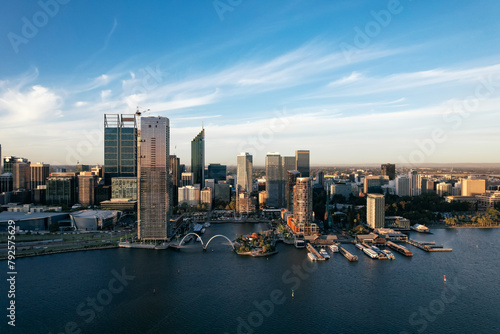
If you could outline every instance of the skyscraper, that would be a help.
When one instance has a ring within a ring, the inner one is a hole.
[[[111,185],[111,177],[137,177],[137,123],[135,114],[104,114],[104,179],[106,185]]]
[[[293,191],[293,217],[295,221],[295,225],[303,224],[307,225],[312,222],[313,214],[313,207],[312,202],[313,198],[312,187],[311,182],[309,177],[305,178],[301,177],[296,179],[296,184]]]
[[[265,166],[266,170],[266,188],[267,198],[266,202],[268,206],[276,208],[281,208],[285,206],[285,180],[283,174],[282,160],[279,153],[268,153],[266,157],[266,162]]]
[[[170,174],[170,178],[172,189],[172,205],[177,207],[178,203],[178,189],[181,181],[180,160],[176,155],[171,155],[169,159],[170,159],[170,168],[169,170]]]
[[[409,196],[411,195],[410,188],[410,181],[409,177],[405,176],[398,176],[396,179],[396,194],[399,196]]]
[[[14,190],[29,190],[30,188],[30,163],[22,162],[15,162],[13,165],[13,186]]]
[[[381,194],[368,194],[367,199],[367,223],[370,227],[374,229],[379,228],[383,228],[385,223],[385,197]]]
[[[253,165],[253,157],[248,153],[242,153],[237,156],[237,180],[236,185],[237,191],[248,192],[248,193],[252,192],[252,187],[253,181],[252,183]]]
[[[284,171],[284,175],[288,174],[287,173],[287,171],[296,170],[296,158],[293,156],[283,156],[282,158],[282,162]]]
[[[410,182],[410,195],[412,196],[416,196],[420,195],[420,188],[419,179],[419,175],[417,171],[412,169],[409,173],[408,175]]]
[[[79,203],[83,205],[87,205],[87,206],[96,204],[96,196],[97,180],[97,176],[90,172],[82,172],[78,175],[79,197]]]
[[[205,176],[204,178],[205,168],[205,141],[204,143],[205,132],[203,128],[202,130],[191,142],[191,171],[194,175],[194,184],[200,184],[200,189],[204,188],[204,182]]]
[[[297,170],[301,173],[301,177],[309,177],[310,175],[310,151],[308,150],[297,150],[295,153],[295,159],[296,163],[295,170]]]
[[[46,180],[49,176],[49,172],[50,166],[49,164],[38,163],[36,164],[31,164],[30,167],[30,171],[31,175],[30,180],[30,189],[35,190],[40,185],[46,185]]]
[[[286,183],[285,191],[286,205],[288,211],[293,212],[294,187],[296,184],[297,180],[300,176],[300,172],[292,170],[288,170],[286,173],[287,176]]]
[[[171,236],[169,192],[169,185],[170,181],[169,168],[170,163],[169,158],[169,119],[164,117],[142,117],[140,121],[141,125],[140,138],[138,147],[139,153],[138,173],[139,177],[138,183],[139,187],[138,192],[138,238],[142,240],[165,240]]]
[[[386,164],[382,164],[381,167],[381,175],[388,176],[390,180],[394,180],[395,178],[395,164],[392,164],[388,163]]]

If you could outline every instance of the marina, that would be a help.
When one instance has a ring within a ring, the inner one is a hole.
[[[322,254],[319,253],[312,245],[308,243],[306,246],[307,250],[311,253],[307,253],[314,255],[316,259],[315,260],[322,261],[326,260],[325,259]],[[310,259],[312,257],[308,255]],[[311,259],[313,260],[315,259]]]
[[[393,242],[390,241],[386,243],[388,246],[399,253],[408,257],[412,257],[413,255],[414,254],[405,247],[397,244],[396,244]]]

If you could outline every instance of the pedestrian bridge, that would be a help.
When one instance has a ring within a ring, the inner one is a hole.
[[[184,241],[189,235],[193,235],[198,238],[200,239],[203,250],[206,250],[211,241],[216,238],[219,237],[225,238],[230,244],[234,251],[235,249],[233,242],[227,237],[223,235],[215,235],[210,238],[206,244],[203,241],[202,237],[197,234],[198,233],[190,232],[183,237],[178,246],[179,247],[181,247],[182,246]]]

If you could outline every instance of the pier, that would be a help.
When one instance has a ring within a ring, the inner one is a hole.
[[[326,259],[312,246],[312,245],[308,243],[306,246],[307,250],[308,250],[315,255],[318,261],[322,261]]]
[[[449,252],[453,250],[450,248],[445,248],[444,249],[442,245],[435,245],[435,242],[419,242],[415,240],[409,238],[406,242],[411,245],[427,252]]]
[[[345,256],[350,262],[354,262],[358,261],[358,257],[354,255],[353,255],[345,249],[343,247],[339,246],[339,250],[341,254]]]
[[[388,246],[399,253],[404,255],[408,257],[412,257],[413,255],[413,253],[403,246],[399,245],[396,244],[390,241],[386,243]]]

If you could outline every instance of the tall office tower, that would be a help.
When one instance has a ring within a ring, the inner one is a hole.
[[[253,177],[252,179],[253,171],[253,157],[248,153],[242,153],[237,156],[237,177],[236,188],[238,192],[245,192],[252,193]]]
[[[300,173],[298,171],[290,170],[286,172],[287,177],[285,190],[286,206],[288,211],[293,212],[293,194],[294,194],[293,190],[298,178],[300,177]]]
[[[293,217],[295,221],[295,225],[304,224],[306,225],[312,223],[313,211],[313,198],[311,179],[308,177],[305,178],[301,177],[296,179],[296,184],[293,190]]]
[[[316,176],[316,183],[322,185],[320,186],[324,186],[324,173],[323,171],[319,171]]]
[[[13,189],[13,177],[12,173],[2,173],[4,174],[0,174],[0,193],[7,192],[11,192]]]
[[[90,165],[86,165],[80,164],[78,161],[76,167],[76,171],[77,173],[84,172],[90,172],[91,170],[91,169]]]
[[[295,154],[296,165],[295,166],[295,170],[297,170],[301,173],[301,177],[309,177],[310,175],[310,151],[308,150],[297,150]]]
[[[266,171],[266,186],[267,200],[266,202],[268,206],[276,208],[281,208],[285,206],[285,179],[283,175],[283,169],[282,164],[281,157],[279,153],[268,153],[266,157],[266,161],[265,165]]]
[[[17,162],[13,164],[13,186],[14,190],[29,190],[30,188],[30,164],[25,162]]]
[[[220,181],[225,181],[227,177],[227,166],[216,163],[213,163],[208,165],[208,170],[207,168],[208,174],[208,179],[214,179],[217,184]]]
[[[462,179],[462,196],[471,196],[484,194],[486,191],[486,180],[482,179]]]
[[[364,193],[382,193],[382,186],[389,183],[389,177],[387,176],[378,175],[376,176],[366,176],[364,180]]]
[[[392,164],[388,163],[386,164],[382,164],[381,167],[381,175],[385,175],[389,176],[390,181],[395,179],[395,174],[396,168],[395,164]]]
[[[13,156],[7,156],[3,158],[4,171],[2,172],[7,173],[13,173],[14,171],[14,164],[19,163],[25,163],[30,164],[30,162],[29,160],[25,158],[21,158]]]
[[[416,196],[420,195],[419,179],[419,175],[417,171],[412,169],[409,173],[408,175],[410,182],[410,195],[412,196]]]
[[[172,206],[177,206],[178,204],[178,189],[180,185],[181,179],[180,162],[180,158],[179,158],[175,155],[171,155],[169,159],[170,159],[170,169],[169,169],[172,188]]]
[[[293,156],[284,156],[282,157],[283,171],[284,175],[286,175],[288,170],[289,171],[296,170],[296,158]]]
[[[381,194],[368,194],[367,199],[367,223],[370,227],[374,229],[379,228],[383,228],[385,223],[385,197]]]
[[[111,185],[111,178],[116,177],[137,177],[137,145],[138,127],[135,114],[104,114],[104,179],[105,185]]]
[[[30,172],[31,176],[30,179],[30,189],[35,190],[33,189],[37,189],[38,186],[45,185],[47,177],[49,177],[49,174],[50,164],[37,163],[35,164],[31,164],[30,167]]]
[[[76,191],[75,180],[75,176],[71,176],[51,176],[47,179],[46,184],[46,203],[50,205],[64,205],[69,206],[73,205],[76,201],[75,196]]]
[[[96,204],[96,196],[97,180],[97,176],[90,172],[82,172],[78,175],[79,197],[79,203],[83,205],[87,205],[87,206]]]
[[[3,160],[2,156],[1,143],[0,146],[0,174],[4,173],[3,172],[3,162],[2,164]]]
[[[194,184],[200,184],[200,189],[204,188],[204,183],[205,175],[204,177],[205,169],[205,142],[204,140],[205,136],[205,132],[203,128],[202,130],[191,142],[191,171],[194,175]]]
[[[142,240],[166,240],[171,236],[169,190],[170,177],[169,170],[169,145],[170,141],[169,124],[169,119],[165,117],[142,117],[140,121],[141,124],[140,137],[138,148],[139,155],[138,166],[138,238]]]
[[[411,195],[410,188],[410,178],[406,176],[398,176],[396,179],[396,194],[399,196],[409,196]]]

